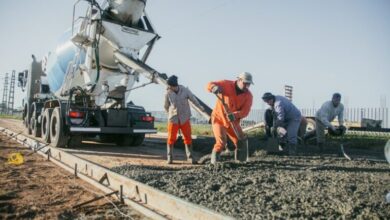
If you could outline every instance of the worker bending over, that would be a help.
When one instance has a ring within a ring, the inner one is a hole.
[[[324,151],[323,146],[325,142],[325,129],[328,128],[330,135],[343,135],[346,129],[344,125],[343,126],[344,120],[343,114],[344,110],[344,106],[341,102],[341,94],[337,93],[334,93],[330,101],[326,101],[316,113],[315,121],[316,123],[316,128],[310,132],[306,134],[304,139],[306,140],[315,135],[317,139],[317,144],[321,152]],[[336,115],[338,118],[339,127],[335,127],[330,123],[335,119]]]
[[[290,100],[282,96],[274,95],[268,92],[262,96],[263,101],[269,105],[273,111],[275,119],[274,120],[274,127],[279,137],[284,138],[282,137],[287,137],[287,145],[283,149],[284,152],[290,155],[295,155],[296,153],[297,137],[299,128],[301,121],[301,112],[297,109],[295,105],[292,104]]]
[[[236,81],[229,80],[225,80],[210,82],[207,85],[206,89],[211,92],[217,95],[218,99],[212,112],[211,119],[212,127],[215,139],[215,143],[212,152],[211,159],[211,163],[214,164],[219,160],[221,151],[225,148],[227,141],[227,135],[231,139],[235,146],[235,156],[236,160],[242,161],[246,158],[244,154],[247,154],[247,149],[243,149],[247,146],[247,139],[240,126],[240,120],[244,118],[249,114],[252,104],[253,97],[249,89],[250,85],[253,84],[252,75],[247,72],[241,72]]]

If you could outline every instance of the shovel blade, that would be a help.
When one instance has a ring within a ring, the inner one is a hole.
[[[249,161],[249,152],[248,143],[248,139],[242,139],[244,140],[239,140],[237,143],[237,148],[235,150],[235,160],[240,162]]]

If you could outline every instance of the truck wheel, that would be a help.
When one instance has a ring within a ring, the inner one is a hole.
[[[115,143],[119,146],[132,146],[133,141],[133,137],[132,136],[127,134],[128,135],[118,135],[115,141]]]
[[[70,136],[70,137],[68,141],[67,146],[71,148],[76,147],[80,147],[78,146],[82,145],[82,136],[80,135],[74,135]]]
[[[133,137],[133,142],[131,146],[140,146],[143,142],[145,138],[145,134],[135,134]]]
[[[23,111],[22,117],[23,119],[23,123],[26,128],[28,128],[28,112],[27,108],[28,109],[27,105],[25,105]]]
[[[45,109],[43,115],[42,115],[41,132],[43,140],[47,143],[49,143],[51,142],[50,137],[50,119],[53,109]]]
[[[35,137],[41,137],[41,129],[38,123],[38,120],[33,117],[31,119],[31,123],[32,135]]]
[[[32,129],[31,122],[31,118],[30,120],[26,120],[27,128],[27,132],[30,136],[32,133]]]
[[[32,131],[32,135],[35,137],[41,137],[41,130],[39,126],[38,120],[35,118],[37,118],[36,116],[37,112],[35,110],[34,108],[34,110],[31,117],[30,122],[31,129]]]
[[[34,124],[35,115],[36,115],[35,105],[33,102],[32,104],[29,108],[29,110],[27,116],[27,122],[28,134],[31,135],[33,134]]]
[[[64,133],[64,129],[63,125],[64,123],[62,119],[61,112],[59,107],[55,107],[51,116],[50,123],[50,134],[51,144],[55,147],[65,147],[66,143],[66,137]]]

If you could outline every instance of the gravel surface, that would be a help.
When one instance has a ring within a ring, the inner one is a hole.
[[[240,219],[301,218],[330,219],[340,218],[355,219],[387,219],[390,215],[390,204],[386,204],[385,197],[390,190],[390,166],[385,162],[376,162],[365,159],[357,159],[350,161],[335,155],[328,155],[324,157],[311,155],[293,157],[270,155],[262,151],[256,151],[251,161],[243,164],[238,164],[229,161],[221,162],[215,166],[209,165],[178,169],[157,167],[146,167],[130,165],[112,168],[117,172],[189,201]]]

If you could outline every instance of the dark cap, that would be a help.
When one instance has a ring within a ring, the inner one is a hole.
[[[332,97],[332,99],[341,99],[341,94],[339,93],[334,93]]]
[[[178,80],[177,76],[173,75],[169,77],[167,81],[167,84],[170,86],[178,86]]]
[[[267,92],[263,94],[262,98],[265,102],[266,101],[276,98],[275,97],[272,93],[268,92]]]

